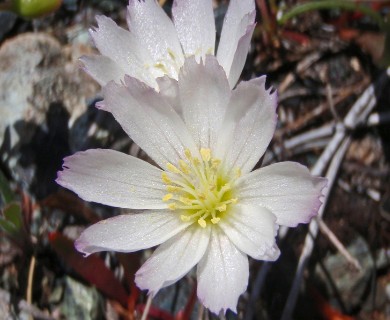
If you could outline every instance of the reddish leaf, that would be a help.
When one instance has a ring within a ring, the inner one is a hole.
[[[192,317],[191,316],[197,297],[197,282],[195,281],[192,288],[191,296],[190,296],[184,309],[178,312],[175,318],[177,320],[188,320]]]
[[[55,251],[75,272],[88,282],[94,285],[104,294],[108,297],[116,300],[124,306],[127,306],[128,296],[123,286],[115,277],[111,270],[106,267],[102,259],[95,255],[84,258],[81,254],[77,252],[73,245],[73,241],[58,232],[54,232],[49,235],[49,240]]]
[[[168,312],[155,307],[151,306],[149,310],[148,315],[148,319],[150,319],[149,317],[152,317],[161,320],[175,320],[174,316],[173,316],[169,313]],[[137,310],[139,314],[142,314],[145,308],[145,304],[138,304],[137,306]]]
[[[319,292],[318,290],[313,287],[310,288],[310,293],[312,296],[314,300],[316,305],[320,312],[324,320],[355,320],[355,318],[347,315],[342,314],[341,312],[337,310],[332,306],[330,304]]]
[[[293,41],[302,45],[305,46],[310,44],[310,38],[307,36],[301,33],[287,30],[282,30],[282,37]]]
[[[71,214],[75,216],[80,216],[87,221],[91,223],[97,223],[100,219],[95,212],[85,205],[85,203],[79,198],[73,194],[63,190],[61,190],[58,192],[50,195],[46,198],[41,201],[40,205],[45,207],[59,209],[67,213]]]
[[[134,282],[131,288],[131,294],[128,300],[128,308],[129,312],[134,313],[136,307],[136,303],[140,294],[140,289],[136,286]]]

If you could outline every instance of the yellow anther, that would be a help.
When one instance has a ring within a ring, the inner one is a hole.
[[[231,185],[228,183],[227,183],[221,188],[221,192],[223,190],[225,192],[231,189]]]
[[[199,192],[198,195],[199,199],[204,200],[206,199],[206,195],[202,192]]]
[[[165,65],[161,62],[157,62],[155,65],[154,63],[154,67],[158,69],[159,69],[165,73],[167,73],[167,70]]]
[[[211,219],[211,221],[213,224],[217,224],[220,220],[220,218],[216,217],[215,217]]]
[[[187,162],[186,162],[183,160],[179,160],[179,165],[180,169],[186,174],[189,174],[190,172],[189,166],[188,166]]]
[[[199,225],[203,228],[207,227],[206,226],[206,222],[203,218],[199,218],[201,219],[197,219],[199,220],[197,221]]]
[[[183,151],[183,157],[174,163],[167,163],[165,171],[161,173],[162,180],[165,185],[167,192],[161,199],[166,205],[169,210],[180,210],[179,215],[182,222],[197,222],[203,228],[219,223],[224,217],[225,213],[228,212],[233,204],[237,203],[238,199],[231,196],[234,195],[233,189],[236,179],[241,176],[241,169],[234,168],[231,175],[226,175],[224,171],[220,170],[222,161],[219,159],[213,158],[211,150],[207,148],[202,148],[195,153],[199,156],[194,156],[188,148]]]
[[[167,173],[163,172],[162,175],[162,179],[165,184],[170,184],[172,182],[168,176]]]
[[[192,155],[190,150],[189,149],[185,149],[184,153],[187,159],[190,160],[192,159]]]
[[[211,166],[212,168],[216,168],[220,165],[221,161],[221,160],[213,158],[212,160],[211,158]]]
[[[173,211],[177,209],[177,207],[176,203],[172,203],[168,204],[168,209],[172,210]]]
[[[193,202],[191,199],[183,197],[180,197],[179,200],[181,202],[188,205],[191,205]]]
[[[216,208],[219,212],[223,212],[226,211],[227,207],[226,204],[224,204]]]
[[[206,162],[210,161],[211,157],[211,151],[210,149],[202,148],[201,147],[200,151],[203,161]]]
[[[181,190],[181,188],[176,186],[168,185],[167,184],[166,188],[168,192],[177,192]]]
[[[175,60],[175,54],[172,49],[168,48],[167,47],[167,51],[172,60]]]
[[[191,220],[190,219],[188,216],[182,215],[180,217],[183,222],[187,222]]]
[[[173,194],[169,193],[170,194],[166,194],[162,199],[164,202],[168,201],[173,198]]]
[[[180,171],[177,167],[170,163],[167,163],[167,169],[172,172],[175,173],[180,173]]]

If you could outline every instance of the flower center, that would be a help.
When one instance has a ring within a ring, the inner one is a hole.
[[[237,198],[233,198],[233,192],[234,182],[241,174],[239,169],[235,170],[234,174],[229,176],[224,173],[221,167],[221,160],[211,157],[211,149],[200,148],[200,152],[201,158],[193,157],[189,149],[185,150],[185,160],[179,160],[178,167],[168,162],[167,166],[168,172],[162,172],[162,179],[166,186],[168,193],[161,199],[168,204],[168,208],[172,210],[181,210],[181,220],[187,222],[195,219],[201,227],[205,228],[208,221],[213,224],[217,224],[223,215],[228,211],[229,207],[237,202]]]
[[[167,50],[167,55],[163,58],[157,61],[152,65],[144,65],[152,74],[156,78],[162,77],[168,75],[169,77],[177,80],[178,78],[179,71],[182,66],[184,61],[174,53],[174,51],[169,48]]]

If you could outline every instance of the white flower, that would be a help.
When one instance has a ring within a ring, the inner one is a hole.
[[[118,27],[114,21],[104,16],[97,16],[98,28],[90,32],[96,46],[102,55],[82,58],[86,71],[103,86],[113,79],[119,83],[126,74],[136,78],[156,89],[160,88],[156,78],[166,75],[177,80],[180,68],[183,64],[186,57],[194,55],[198,61],[207,54],[214,54],[216,33],[212,4],[212,0],[174,0],[172,12],[173,23],[155,0],[130,0],[128,5],[127,16],[128,31]],[[230,87],[234,87],[242,71],[249,48],[251,38],[255,25],[255,7],[254,0],[231,0],[225,18],[217,54],[218,61],[228,76]]]
[[[131,138],[148,153],[160,168],[136,158],[116,151],[96,149],[78,153],[65,159],[63,169],[58,176],[57,183],[75,192],[83,199],[123,208],[142,209],[146,211],[113,217],[87,228],[76,242],[76,248],[86,255],[107,249],[127,253],[160,245],[136,274],[137,285],[153,294],[183,277],[190,269],[197,265],[198,295],[201,302],[214,313],[230,309],[235,311],[239,295],[245,291],[248,283],[248,255],[255,259],[273,261],[281,254],[275,242],[278,225],[295,226],[299,223],[307,223],[316,214],[321,203],[319,198],[326,183],[325,179],[311,176],[306,167],[292,162],[284,162],[251,171],[265,151],[275,132],[277,95],[265,89],[265,77],[241,83],[232,92],[225,73],[214,56],[206,56],[205,61],[198,64],[193,57],[185,61],[176,83],[177,99],[167,98],[163,88],[158,92],[133,77],[126,76],[124,86],[111,82],[104,87],[104,102],[99,106],[104,110],[111,112]]]

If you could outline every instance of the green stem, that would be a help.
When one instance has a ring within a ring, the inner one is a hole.
[[[281,25],[285,24],[289,20],[303,13],[315,10],[332,9],[339,9],[353,11],[358,11],[370,17],[378,24],[382,30],[384,26],[384,22],[382,18],[378,13],[366,6],[358,5],[357,3],[349,1],[331,0],[325,0],[323,1],[319,1],[309,2],[295,6],[291,10],[284,14],[282,16],[277,22]]]

